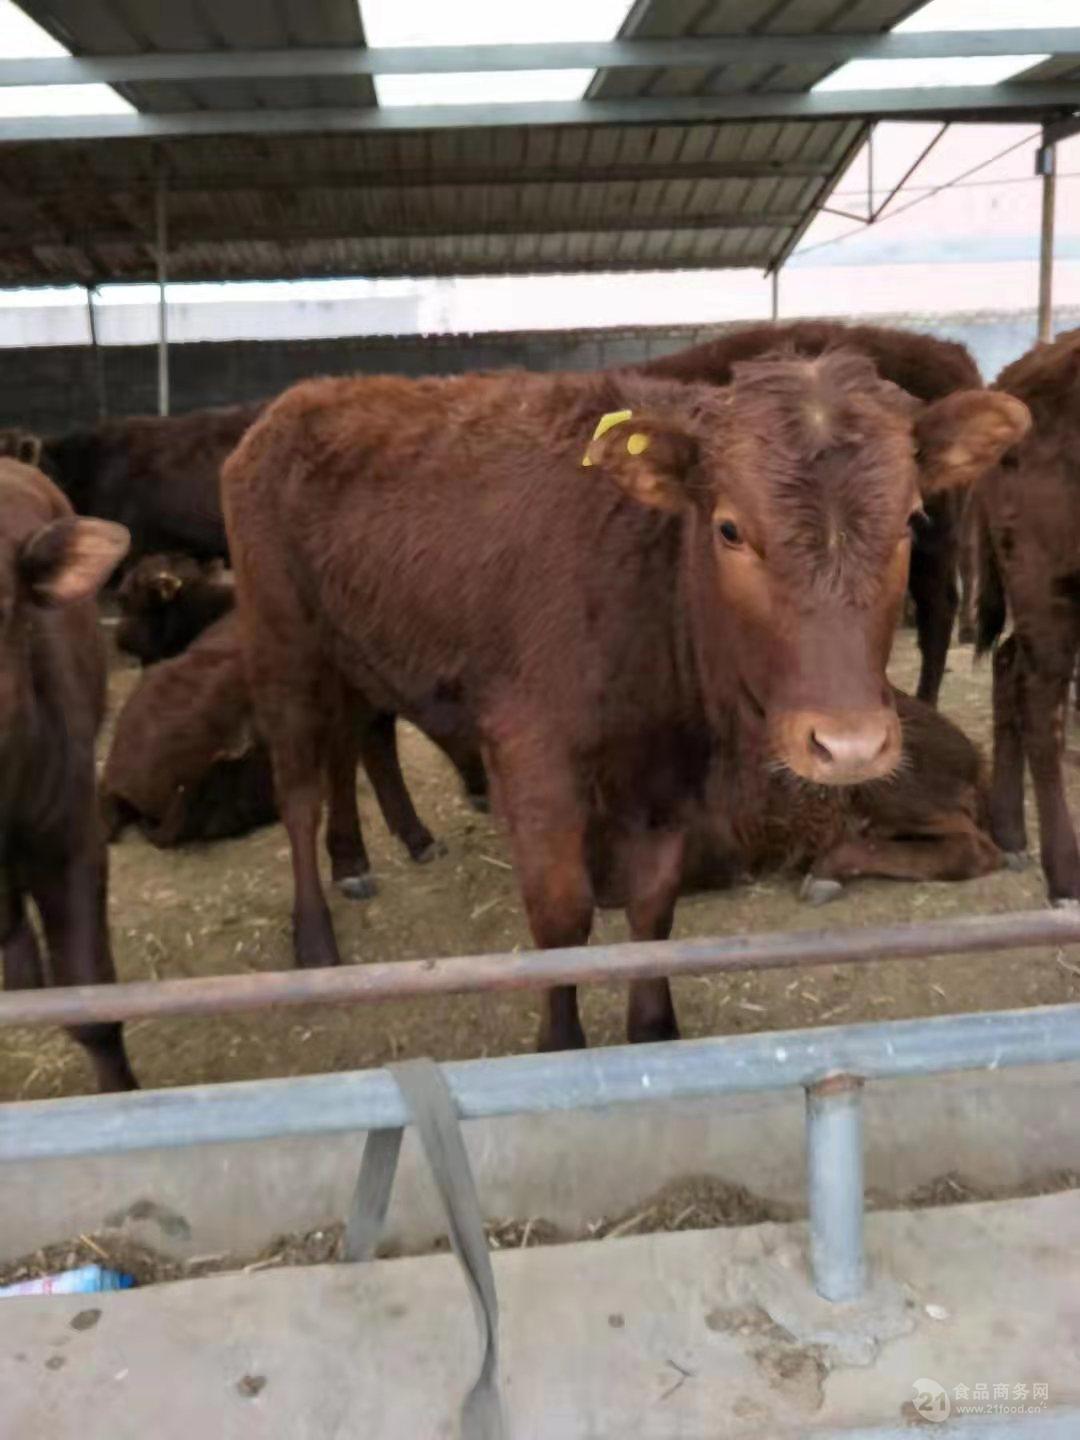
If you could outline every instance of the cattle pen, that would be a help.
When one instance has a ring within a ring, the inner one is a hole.
[[[1069,551],[1080,344],[1061,335],[1080,316],[1080,17],[1076,0],[549,0],[0,0],[0,478],[29,464],[57,493],[48,526],[0,503],[0,1434],[84,1440],[897,1440],[920,1430],[964,1440],[1077,1440],[1080,1425],[1080,861],[1071,867],[1080,784],[1080,665],[1064,705],[1037,686],[1011,555],[1080,638],[1080,571],[1029,558],[1040,527]],[[1002,377],[1027,347],[1066,384],[1012,390]],[[997,603],[1001,645],[981,668],[963,652]],[[1067,482],[1036,513],[1034,454]],[[63,1294],[63,1281],[93,1265],[103,1291]],[[996,532],[985,500],[996,484],[1010,491]],[[906,584],[915,625],[896,624]]]

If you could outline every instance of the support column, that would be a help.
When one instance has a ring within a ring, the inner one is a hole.
[[[157,274],[159,291],[158,320],[158,413],[164,416],[169,414],[169,368],[166,295],[167,267],[167,199],[165,165],[158,163],[155,216]]]
[[[104,364],[97,329],[93,287],[87,285],[86,292],[87,313],[92,352],[92,360],[97,414],[99,419],[105,418],[108,412]]]
[[[780,268],[778,265],[771,273],[771,318],[774,323],[779,319],[779,292]]]
[[[810,1265],[814,1287],[823,1298],[836,1303],[860,1298],[865,1284],[863,1237],[864,1192],[861,1101],[862,1081],[851,1075],[835,1075],[807,1088],[807,1161],[810,1237]]]
[[[1036,154],[1036,173],[1042,176],[1042,215],[1039,264],[1038,339],[1048,343],[1053,337],[1053,280],[1055,237],[1056,185],[1056,145],[1046,142],[1044,130],[1044,142]]]

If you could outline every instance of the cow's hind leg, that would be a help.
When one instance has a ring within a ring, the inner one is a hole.
[[[378,889],[362,834],[356,795],[356,773],[361,751],[359,732],[362,721],[362,701],[353,702],[342,693],[327,726],[326,767],[328,814],[325,842],[334,883],[342,894],[353,900],[372,899]]]
[[[437,842],[417,814],[401,770],[397,744],[395,714],[379,712],[363,727],[360,740],[360,753],[379,806],[389,830],[404,845],[413,862],[423,864],[446,852],[444,847]]]
[[[62,869],[35,883],[33,890],[48,941],[50,976],[52,983],[62,985],[83,985],[111,983],[116,979],[107,926],[107,864],[103,847],[92,846]],[[99,1091],[122,1091],[138,1087],[124,1048],[121,1024],[101,1023],[71,1027],[68,1034],[84,1047],[92,1064]]]
[[[685,837],[681,831],[650,829],[636,832],[624,840],[622,862],[629,886],[626,912],[633,941],[664,941],[670,937],[680,886],[685,849]],[[627,1025],[628,1039],[635,1043],[678,1039],[679,1031],[669,984],[666,978],[631,981]]]
[[[921,837],[899,838],[866,836],[846,840],[815,862],[811,872],[812,878],[838,881],[857,878],[881,878],[905,881],[957,881],[976,878],[997,871],[1004,863],[1004,857],[992,841],[969,822],[950,832]]]

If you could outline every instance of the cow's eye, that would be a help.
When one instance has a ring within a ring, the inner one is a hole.
[[[726,544],[733,546],[738,546],[742,544],[742,537],[737,525],[732,520],[725,520],[717,524],[717,531]]]

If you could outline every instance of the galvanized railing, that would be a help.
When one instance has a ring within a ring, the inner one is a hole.
[[[441,1067],[462,1120],[802,1087],[807,1094],[807,1156],[811,1270],[816,1290],[832,1302],[856,1299],[864,1285],[861,1096],[864,1082],[967,1070],[1080,1060],[1080,1004],[723,1037],[710,1039],[451,1063]],[[368,1000],[593,981],[1011,949],[1080,942],[1080,914],[1058,910],[873,929],[805,932],[394,964],[340,969],[11,993],[0,998],[0,1024],[67,1024],[256,1009],[279,1005]],[[402,1095],[386,1071],[364,1071],[0,1105],[0,1161],[109,1153],[283,1136],[396,1130],[409,1121]]]

